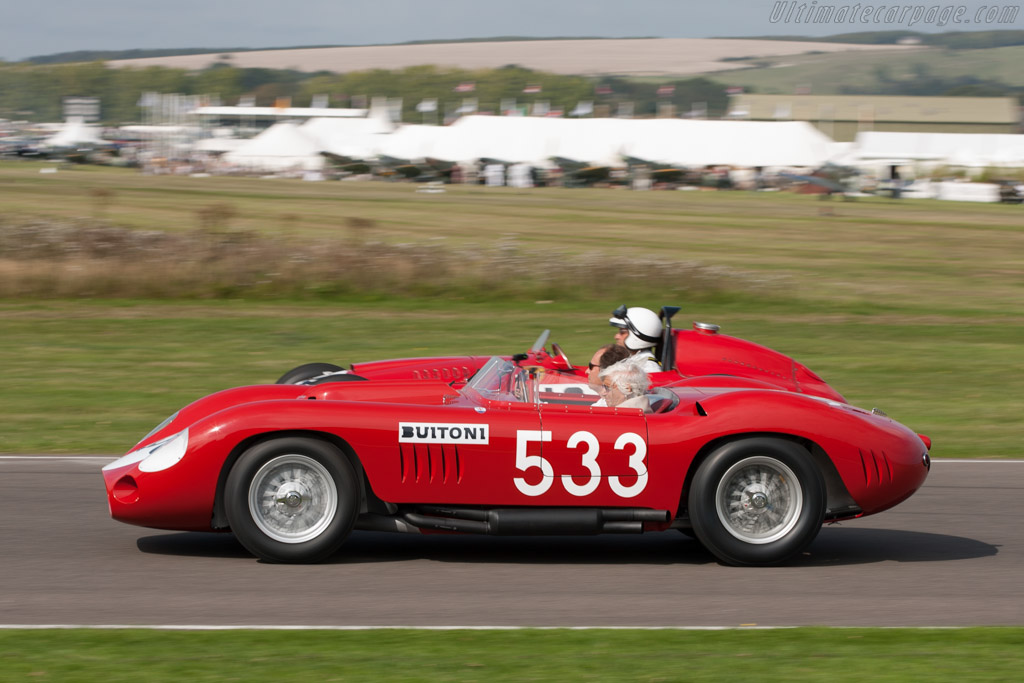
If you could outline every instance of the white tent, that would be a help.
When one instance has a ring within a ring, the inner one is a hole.
[[[833,142],[828,147],[828,162],[836,165],[845,166],[853,166],[857,163],[856,147],[854,142]]]
[[[444,139],[451,134],[453,128],[446,126],[411,124],[407,124],[400,127],[392,133],[381,137],[377,153],[383,155],[400,159],[413,160],[420,160],[430,158],[439,158],[436,150],[441,146]]]
[[[829,158],[833,141],[806,122],[781,122],[657,119],[633,121],[638,125],[635,137],[624,149],[631,156],[681,166],[698,167],[712,165],[725,165],[739,167],[816,167],[825,163]]]
[[[997,166],[1024,167],[1024,134],[947,133],[860,132],[856,140],[857,155],[861,163],[869,163],[878,159],[902,158],[910,161],[930,164],[974,167]]]
[[[608,118],[593,118],[589,119],[553,119],[557,124],[556,156],[598,166],[613,166],[623,164],[623,155],[630,144],[634,135],[631,131],[636,129],[632,120]]]
[[[57,148],[65,148],[87,146],[106,145],[111,143],[102,139],[98,128],[85,123],[80,117],[71,117],[65,124],[60,131],[44,140],[41,146]]]
[[[984,156],[976,149],[970,146],[962,146],[953,150],[944,158],[941,161],[946,164],[956,166],[971,168],[982,168],[988,165]]]
[[[320,146],[300,130],[294,123],[277,123],[233,151],[228,152],[222,157],[225,161],[242,167],[267,171],[296,170],[321,170],[324,165],[324,157],[320,155]]]
[[[678,166],[729,165],[739,167],[816,167],[828,161],[834,150],[830,139],[805,122],[714,121],[671,119],[572,119],[533,117],[503,117],[470,115],[446,127],[415,125],[404,125],[390,133],[391,123],[379,118],[336,120],[314,119],[298,128],[292,124],[278,124],[238,149],[225,155],[226,160],[243,166],[276,169],[296,167],[321,169],[320,151],[357,158],[385,155],[402,159],[432,158],[454,162],[494,159],[511,164],[524,163],[540,167],[549,166],[555,156],[595,165],[619,165],[625,156]]]
[[[449,127],[450,133],[437,141],[434,150],[437,159],[458,162],[487,158],[513,163],[523,162],[538,166],[549,165],[549,158],[558,155],[556,134],[553,127],[559,123],[554,119],[531,117],[503,117],[473,115],[463,117]]]
[[[362,159],[376,156],[384,139],[394,130],[394,126],[387,118],[373,116],[368,118],[311,118],[298,129],[318,144],[319,149],[337,155]]]
[[[622,151],[635,136],[638,122],[620,119],[571,119],[536,117],[521,117],[467,116],[448,127],[449,133],[435,143],[434,154],[437,158],[453,161],[470,161],[483,158],[495,159],[511,163],[525,163],[541,167],[550,166],[553,156],[596,165],[614,165],[622,163]]]
[[[817,167],[829,159],[832,141],[806,122],[710,121],[674,119],[559,119],[555,118],[467,116],[450,126],[450,134],[435,146],[435,157],[451,161],[465,161],[483,158],[493,158],[512,163],[522,162],[543,166],[554,156],[597,165],[616,165],[626,156],[679,166],[729,165],[741,167]]]

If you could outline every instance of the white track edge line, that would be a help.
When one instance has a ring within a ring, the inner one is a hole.
[[[179,631],[343,631],[407,630],[420,631],[513,631],[522,630],[555,631],[561,630],[574,631],[606,630],[611,631],[720,631],[753,630],[785,630],[821,628],[838,630],[865,629],[890,630],[900,629],[913,630],[961,630],[977,628],[1000,628],[1000,626],[826,626],[818,625],[796,626],[763,626],[759,625],[719,626],[506,626],[497,625],[483,626],[460,625],[450,626],[375,625],[219,625],[174,624],[160,625],[79,624],[0,624],[0,630],[134,630]]]

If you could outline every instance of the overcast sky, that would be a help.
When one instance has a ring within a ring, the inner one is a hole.
[[[911,0],[903,5],[836,0],[654,0],[124,0],[4,0],[0,6],[0,58],[13,61],[33,56],[77,50],[107,50],[197,47],[271,47],[317,45],[351,45],[496,36],[702,37],[799,34],[820,35],[857,31],[909,29],[923,31],[998,29],[1024,29],[1024,10],[1009,24],[961,23],[973,19],[978,7],[1020,8],[1013,4],[994,5],[990,0],[967,0],[959,5],[938,4],[942,7],[965,7],[958,24],[952,21],[941,27],[941,16],[914,18],[915,8],[936,7],[936,0]],[[850,17],[867,9],[879,10],[879,14],[853,20],[804,23],[798,14],[800,5],[846,7]],[[903,17],[880,13],[903,8]]]

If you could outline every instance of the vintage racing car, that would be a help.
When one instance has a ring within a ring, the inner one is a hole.
[[[677,529],[694,536],[725,564],[766,566],[791,559],[813,540],[824,523],[878,513],[903,501],[921,486],[930,468],[930,441],[877,411],[853,407],[812,372],[772,350],[718,335],[711,328],[672,333],[678,350],[693,352],[683,364],[670,363],[648,395],[651,410],[594,406],[597,396],[559,350],[545,351],[546,333],[528,353],[506,357],[389,361],[356,365],[347,373],[317,371],[307,382],[240,387],[215,393],[188,405],[160,424],[125,456],[103,468],[111,516],[118,521],[160,529],[232,532],[256,557],[275,562],[317,562],[335,554],[353,529],[424,533],[474,533],[508,535],[636,533]],[[701,366],[709,373],[689,374]]]

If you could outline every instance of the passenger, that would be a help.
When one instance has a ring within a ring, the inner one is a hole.
[[[628,349],[634,358],[643,361],[643,368],[645,372],[661,372],[662,368],[653,354],[652,350],[661,339],[662,331],[662,324],[658,315],[649,309],[638,307],[628,308],[624,305],[616,309],[609,320],[610,324],[618,329],[615,335],[615,341]]]
[[[596,351],[588,367],[587,375],[589,386],[600,394],[603,389],[599,373],[618,362],[630,357],[629,351],[623,346],[616,344],[607,344]],[[592,405],[599,406],[607,406],[603,397]]]
[[[643,362],[632,356],[615,364],[600,372],[604,397],[607,407],[640,408],[647,414],[653,411],[645,393],[649,385],[649,380],[643,368]]]

